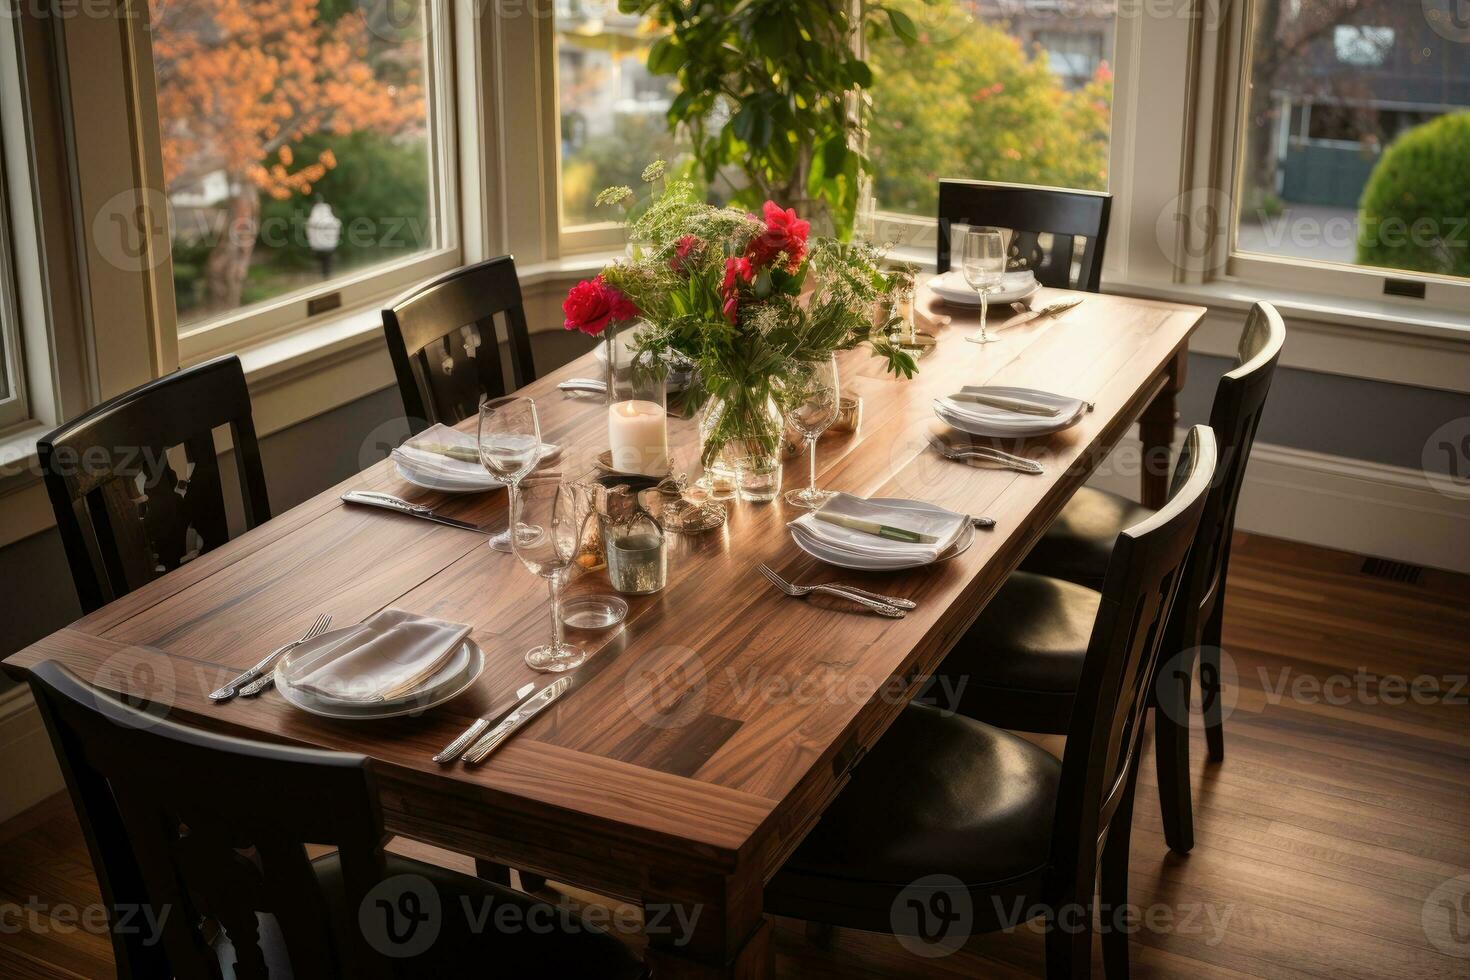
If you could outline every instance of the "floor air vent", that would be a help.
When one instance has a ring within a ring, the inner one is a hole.
[[[1366,558],[1361,568],[1362,574],[1407,584],[1418,584],[1423,572],[1423,567],[1407,563],[1379,558]]]

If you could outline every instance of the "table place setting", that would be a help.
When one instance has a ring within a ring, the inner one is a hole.
[[[341,720],[376,720],[420,713],[456,697],[477,680],[487,663],[483,650],[469,637],[471,626],[416,615],[398,608],[387,608],[360,624],[326,632],[288,651],[274,668],[275,688],[288,703],[311,714]]]
[[[952,558],[970,548],[978,522],[970,517],[926,502],[897,498],[861,498],[837,492],[822,506],[786,524],[794,542],[801,550],[825,563],[854,570],[885,571],[922,567]]]
[[[407,440],[390,454],[398,474],[409,483],[424,489],[448,493],[475,493],[498,489],[506,484],[503,480],[487,471],[481,460],[479,445],[474,436],[440,422]],[[557,458],[561,448],[549,443],[540,443],[538,465],[543,465]]]
[[[1035,389],[1001,386],[964,386],[957,392],[933,399],[934,412],[943,422],[969,435],[999,438],[1022,438],[1052,434],[1075,425],[1092,407],[1086,401]]]

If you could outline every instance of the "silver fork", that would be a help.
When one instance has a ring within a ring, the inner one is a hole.
[[[961,461],[968,459],[978,459],[998,464],[1006,468],[1029,474],[1044,474],[1044,467],[1036,461],[988,447],[975,447],[963,450],[953,448],[938,439],[931,439],[931,443],[941,455],[950,460]]]
[[[252,690],[262,678],[271,676],[268,672],[279,657],[303,643],[325,632],[333,619],[330,614],[320,614],[309,629],[300,639],[281,645],[252,667],[209,695],[210,699],[216,702],[228,701],[238,693],[250,696],[260,691]]]
[[[905,614],[903,610],[891,603],[874,600],[836,586],[826,585],[795,585],[787,582],[762,562],[758,567],[763,576],[785,594],[794,597],[803,597],[814,592],[843,598],[890,618],[902,618]]]

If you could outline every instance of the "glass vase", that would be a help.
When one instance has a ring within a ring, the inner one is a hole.
[[[711,397],[699,422],[704,473],[700,483],[713,498],[722,500],[738,494],[740,499],[761,502],[773,500],[780,493],[782,469],[781,452],[784,418],[773,396],[768,391],[758,392],[743,391],[730,398]]]

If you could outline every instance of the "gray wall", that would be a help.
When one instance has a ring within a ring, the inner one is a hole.
[[[1425,446],[1435,430],[1448,421],[1470,416],[1470,392],[1453,392],[1371,381],[1293,369],[1277,369],[1257,439],[1265,443],[1414,469],[1429,466],[1439,472],[1448,472],[1449,457],[1434,451],[1425,456]],[[1207,423],[1215,384],[1234,364],[1229,358],[1191,354],[1186,387],[1180,399],[1181,424]]]
[[[1443,422],[1470,415],[1470,395],[1379,383],[1296,370],[1281,370],[1275,380],[1259,436],[1263,442],[1410,468],[1420,468],[1426,439]],[[396,389],[387,389],[263,439],[261,448],[273,512],[282,512],[383,457],[406,431]],[[59,538],[53,529],[0,550],[0,581],[7,613],[0,621],[0,658],[74,621],[80,613]],[[1231,365],[1228,359],[1192,354],[1187,385],[1180,402],[1183,423],[1207,422],[1215,382]],[[590,345],[585,337],[557,332],[535,335],[536,363],[542,372],[564,363]]]

